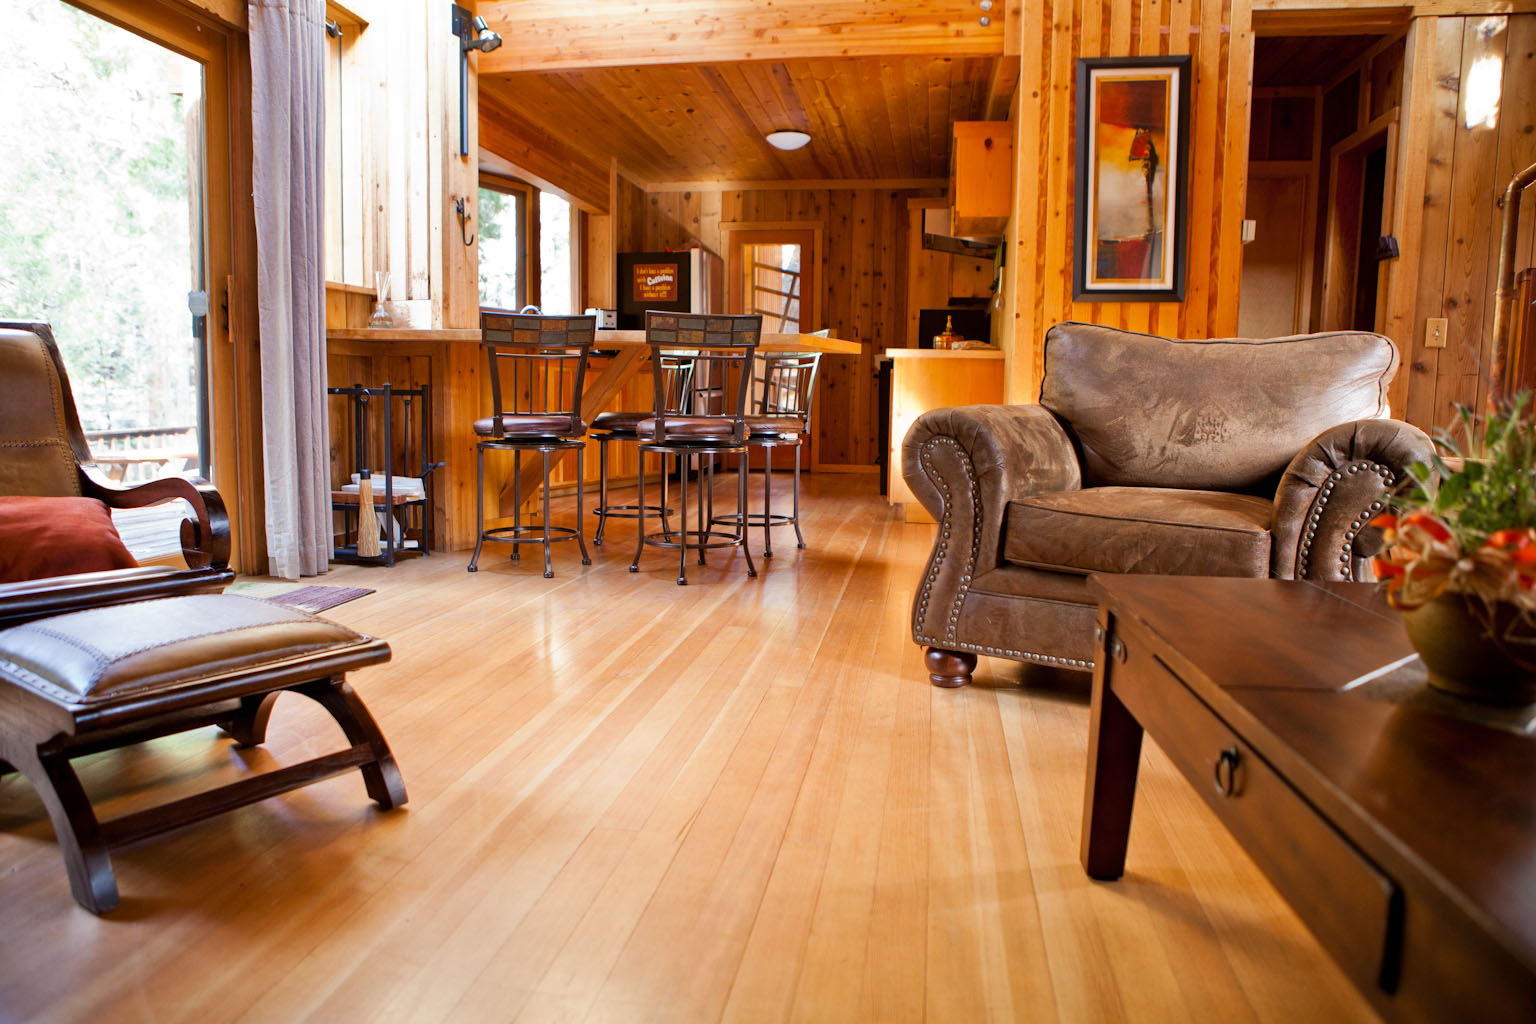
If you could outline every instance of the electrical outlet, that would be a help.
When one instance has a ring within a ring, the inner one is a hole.
[[[1448,324],[1448,318],[1429,318],[1426,322],[1425,347],[1430,348],[1445,348],[1447,344]]]

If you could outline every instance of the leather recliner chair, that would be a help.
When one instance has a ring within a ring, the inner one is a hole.
[[[1096,605],[1085,587],[1090,573],[1138,573],[1345,581],[1371,579],[1372,538],[1364,529],[1414,462],[1428,460],[1433,446],[1421,429],[1388,418],[1387,388],[1399,364],[1390,339],[1361,331],[1269,339],[1175,340],[1067,321],[1047,332],[1039,405],[983,405],[934,409],[918,419],[903,440],[903,478],[939,524],[934,547],[914,599],[912,630],[936,686],[969,683],[978,654],[1075,670],[1093,670]]]

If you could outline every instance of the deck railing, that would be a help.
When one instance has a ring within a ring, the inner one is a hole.
[[[199,472],[198,438],[196,426],[149,427],[86,432],[94,462],[113,480],[125,483],[136,483],[162,476]]]

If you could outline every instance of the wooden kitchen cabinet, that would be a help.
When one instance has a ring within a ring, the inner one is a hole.
[[[951,229],[956,236],[995,239],[1002,236],[1010,215],[1012,186],[1012,139],[1010,123],[1005,121],[963,121],[954,123],[950,170]]]

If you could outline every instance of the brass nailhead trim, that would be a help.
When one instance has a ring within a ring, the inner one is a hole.
[[[1363,470],[1374,473],[1381,477],[1384,489],[1389,489],[1397,480],[1389,467],[1363,459],[1333,473],[1322,484],[1311,508],[1298,556],[1298,576],[1306,579],[1310,561],[1311,549],[1322,513],[1336,484],[1347,474],[1355,474]],[[1372,513],[1380,510],[1384,503],[1376,499],[1366,510],[1362,510],[1351,524],[1351,530],[1345,533],[1343,546],[1339,558],[1342,579],[1349,582],[1352,578],[1351,560],[1353,553],[1353,541],[1358,530],[1368,523]]]

